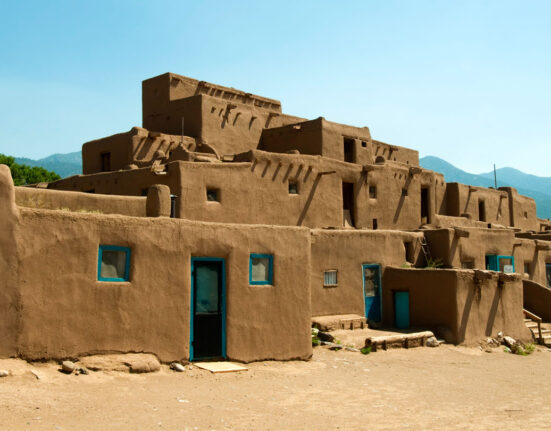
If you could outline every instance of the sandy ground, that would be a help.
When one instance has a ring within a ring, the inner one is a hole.
[[[14,375],[0,379],[0,430],[342,430],[551,430],[551,352],[543,348],[526,358],[496,350],[489,354],[478,349],[443,345],[437,348],[399,349],[365,355],[344,351],[335,352],[319,347],[314,350],[313,360],[306,362],[264,362],[249,364],[249,371],[229,374],[213,374],[197,368],[178,374],[165,367],[158,373],[136,375],[119,372],[92,372],[88,375],[63,375],[55,364],[30,364],[15,360],[0,360],[0,369],[10,368]],[[31,369],[41,378],[36,379]]]

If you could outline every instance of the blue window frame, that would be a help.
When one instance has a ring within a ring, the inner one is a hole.
[[[497,255],[486,255],[486,269],[499,272],[511,273],[515,273],[515,264],[513,256]]]
[[[110,245],[100,245],[98,255],[98,270],[97,277],[98,281],[117,282],[124,282],[129,281],[130,257],[131,252],[130,248],[126,247]]]
[[[273,256],[266,254],[251,254],[249,262],[249,285],[273,285]]]

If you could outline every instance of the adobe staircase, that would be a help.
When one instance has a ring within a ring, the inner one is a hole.
[[[542,319],[538,316],[525,309],[523,309],[525,317],[524,321],[526,325],[531,332],[535,340],[539,344],[547,346],[551,346],[551,329],[545,329],[542,325]]]

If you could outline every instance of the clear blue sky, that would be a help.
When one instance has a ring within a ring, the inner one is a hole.
[[[499,167],[511,166],[540,176],[551,176],[551,1],[500,0],[368,1],[161,1],[117,0],[107,1],[3,1],[0,7],[2,22],[0,29],[0,152],[33,158],[79,150],[83,142],[127,130],[141,123],[141,80],[169,71],[279,99],[286,113],[311,118],[322,116],[332,121],[370,127],[373,137],[394,144],[418,149],[421,155],[437,155],[470,172],[490,171],[494,162]]]

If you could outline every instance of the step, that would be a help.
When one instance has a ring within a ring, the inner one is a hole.
[[[539,325],[535,322],[529,322],[531,323],[526,323],[526,326],[529,328],[537,328],[538,326]]]

